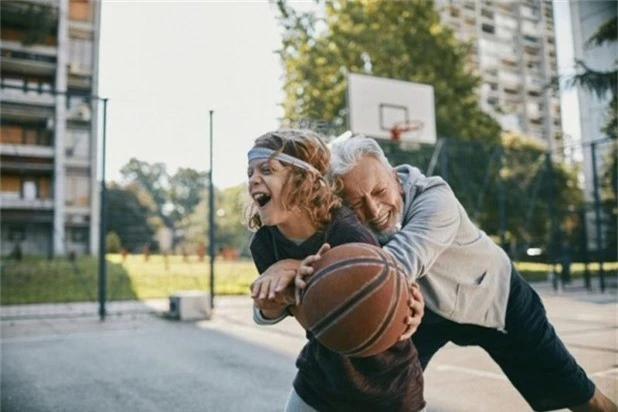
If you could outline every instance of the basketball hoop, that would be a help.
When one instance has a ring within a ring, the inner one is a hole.
[[[419,139],[424,126],[424,122],[419,120],[407,120],[395,124],[390,130],[391,140],[400,143],[400,147],[405,150],[417,150],[420,146],[420,141]]]

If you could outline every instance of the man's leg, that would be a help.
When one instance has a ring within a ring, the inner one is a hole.
[[[561,341],[547,318],[545,310],[539,296],[517,272],[513,271],[507,312],[506,333],[491,331],[483,334],[481,345],[498,364],[533,409],[542,411],[564,408],[580,411],[616,411],[616,406],[600,392],[595,387]]]
[[[436,314],[427,308],[425,308],[425,314],[419,327],[416,332],[412,335],[412,340],[418,352],[420,362],[423,370],[425,370],[428,363],[435,353],[450,340],[450,326],[452,322]]]
[[[617,412],[618,410],[617,406],[606,396],[596,388],[592,398],[587,402],[581,405],[569,408],[575,412]]]

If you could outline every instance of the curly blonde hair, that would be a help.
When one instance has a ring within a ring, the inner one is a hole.
[[[297,207],[307,214],[313,224],[318,228],[322,228],[330,222],[332,210],[341,206],[341,200],[335,193],[334,187],[324,177],[328,171],[330,163],[330,152],[324,141],[324,137],[317,133],[310,130],[298,129],[281,129],[262,135],[255,140],[254,148],[266,148],[295,157],[310,164],[319,171],[320,176],[313,172],[284,163],[281,164],[290,171],[283,185],[282,196],[282,203],[287,210]],[[250,229],[258,229],[263,225],[254,204],[250,204],[247,212],[248,216],[247,221]]]

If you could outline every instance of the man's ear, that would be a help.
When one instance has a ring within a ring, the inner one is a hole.
[[[398,187],[400,195],[404,193],[403,186],[395,169],[393,168],[391,171],[391,173]]]

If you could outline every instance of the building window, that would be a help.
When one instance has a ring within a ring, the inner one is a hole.
[[[70,0],[69,13],[69,17],[71,20],[86,21],[90,21],[92,18],[91,8],[91,4],[89,0]]]
[[[68,206],[74,206],[85,207],[89,206],[90,188],[90,177],[87,175],[74,174],[66,176],[66,195],[65,204]]]
[[[12,199],[19,199],[21,196],[21,180],[19,176],[9,176],[3,175],[0,179],[0,193],[3,198]]]
[[[90,75],[92,71],[92,61],[93,57],[92,50],[92,40],[74,37],[71,37],[69,41],[69,74],[78,75]]]
[[[486,24],[482,24],[482,31],[489,34],[494,34],[495,32],[495,27],[492,25]]]
[[[25,180],[23,181],[22,182],[22,198],[26,200],[34,200],[38,197],[37,194],[38,190],[37,189],[37,183],[33,180]]]
[[[83,159],[89,159],[89,144],[90,134],[88,130],[81,129],[68,129],[65,135],[66,139],[65,144],[66,155],[71,157]]]

